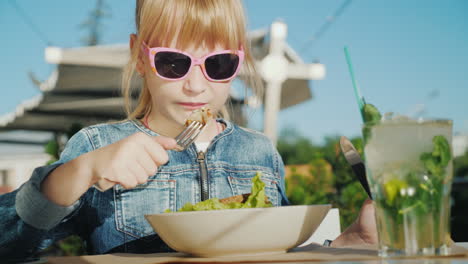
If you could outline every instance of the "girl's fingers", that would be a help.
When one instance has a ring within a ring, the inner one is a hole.
[[[153,160],[151,156],[146,154],[144,155],[139,155],[137,159],[137,163],[143,168],[146,173],[147,176],[153,176],[157,171],[157,165]]]
[[[149,138],[151,139],[145,143],[147,144],[143,144],[144,149],[146,152],[151,158],[156,165],[162,165],[167,163],[169,159],[169,157],[166,149],[160,144],[152,138]],[[158,138],[159,136],[155,137],[153,138]]]
[[[119,177],[117,178],[119,179],[118,181],[123,188],[127,189],[131,189],[137,186],[138,184],[138,182],[135,175],[133,171],[132,171],[128,168],[121,170]]]
[[[131,177],[135,179],[138,185],[146,183],[148,178],[148,175],[145,170],[141,165],[137,164],[128,169],[131,173],[132,174],[127,176],[130,177]]]
[[[175,139],[163,136],[156,136],[152,138],[159,144],[166,150],[171,150],[176,148],[177,146],[177,144]]]
[[[143,133],[137,133],[123,140],[106,148],[106,154],[111,156],[104,160],[112,160],[111,164],[107,164],[103,167],[101,164],[101,177],[108,179],[113,182],[120,184],[124,189],[130,189],[147,182],[149,176],[153,176],[157,171],[158,166],[167,163],[169,159],[167,150],[175,148],[177,144],[174,139],[162,136],[151,137]]]

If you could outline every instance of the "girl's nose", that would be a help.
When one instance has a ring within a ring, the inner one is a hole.
[[[196,65],[192,70],[186,80],[187,80],[185,87],[186,90],[192,93],[197,94],[204,92],[207,86],[206,82],[208,81],[205,77],[202,71],[201,65]]]

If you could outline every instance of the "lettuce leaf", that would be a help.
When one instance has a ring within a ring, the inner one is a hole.
[[[271,203],[266,201],[265,187],[265,183],[261,179],[261,173],[257,172],[255,176],[252,179],[252,184],[251,193],[248,197],[244,203],[236,202],[232,202],[227,204],[223,203],[217,198],[213,198],[203,201],[199,202],[195,204],[187,203],[181,208],[176,212],[197,211],[217,210],[228,209],[249,208],[253,208],[272,207]],[[169,208],[164,212],[172,212]]]

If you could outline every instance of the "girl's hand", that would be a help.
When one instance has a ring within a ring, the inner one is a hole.
[[[59,205],[68,206],[77,201],[89,188],[95,184],[99,184],[102,189],[107,189],[116,184],[120,184],[125,188],[132,188],[147,181],[148,177],[154,175],[157,171],[159,166],[168,162],[168,155],[167,150],[175,148],[177,144],[175,140],[171,138],[160,136],[152,137],[142,133],[136,133],[126,138],[114,143],[96,150],[82,155],[58,167],[42,182],[41,191],[47,199]]]
[[[90,182],[103,192],[116,184],[120,184],[127,189],[133,188],[140,184],[146,183],[148,178],[156,173],[159,166],[167,163],[169,158],[167,151],[176,147],[176,141],[171,138],[160,136],[152,137],[140,132],[139,132],[117,142],[84,155],[89,166],[92,177]]]
[[[355,222],[351,225],[331,243],[331,247],[339,247],[361,245],[372,245],[378,243],[378,237],[376,224],[375,217],[375,209],[372,200],[368,199],[363,203],[359,215]]]

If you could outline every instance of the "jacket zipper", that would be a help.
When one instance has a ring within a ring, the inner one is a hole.
[[[205,153],[202,151],[200,151],[197,156],[197,160],[200,166],[200,171],[201,175],[200,179],[201,195],[201,201],[205,201],[205,200],[209,199],[209,193],[208,176],[207,167],[205,157]]]

